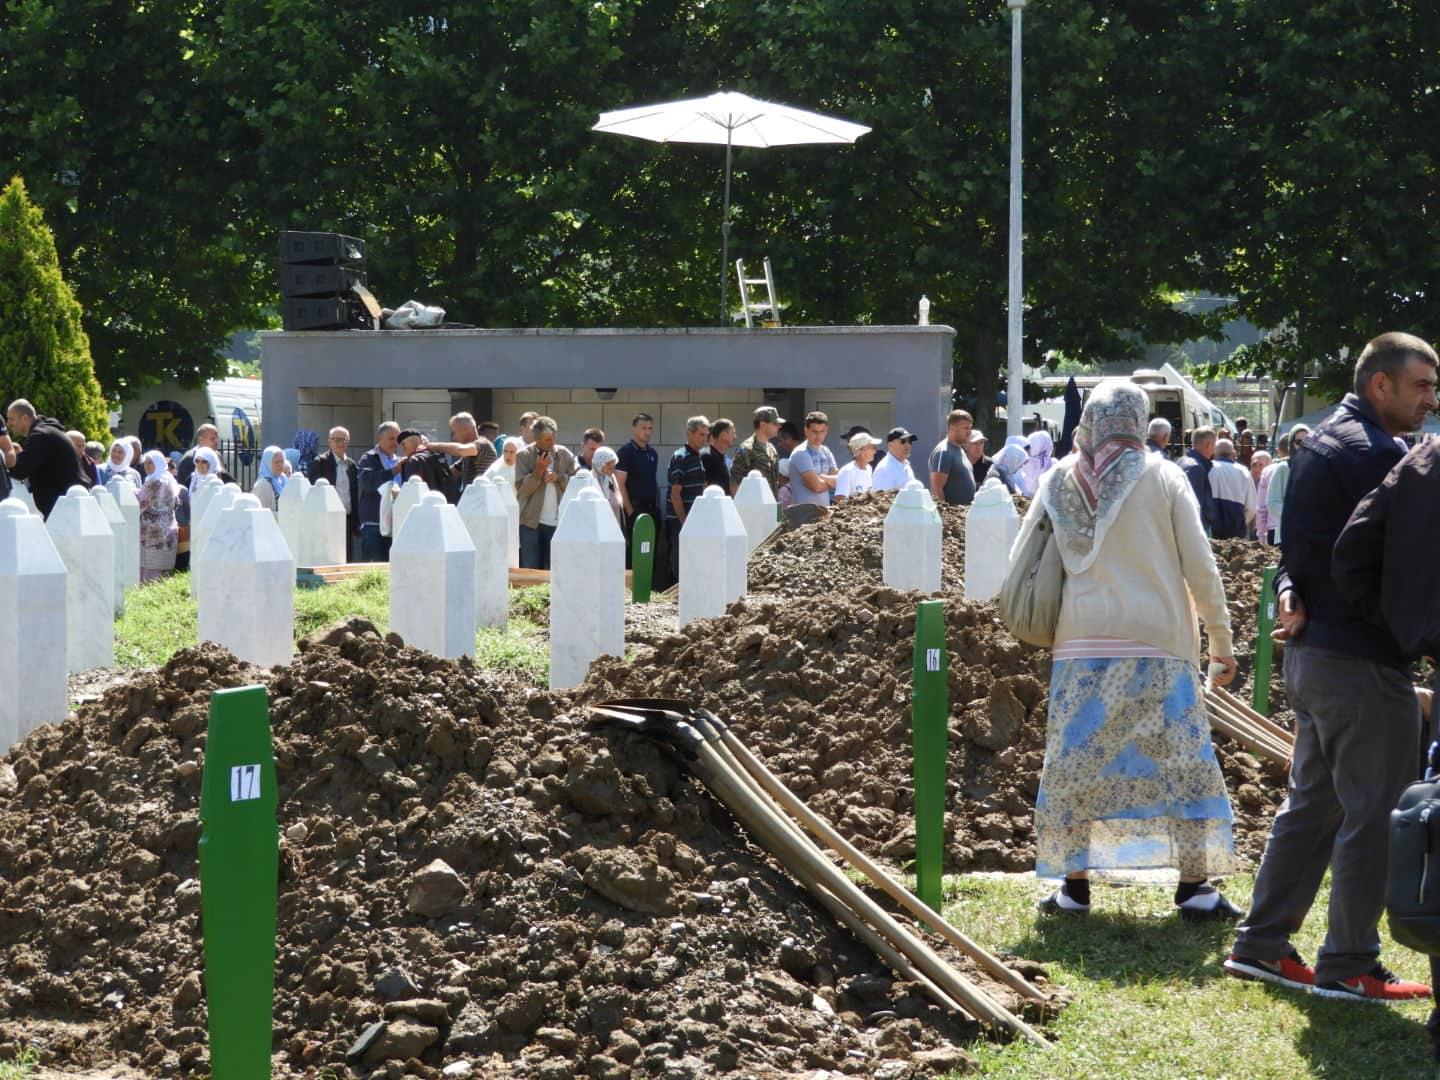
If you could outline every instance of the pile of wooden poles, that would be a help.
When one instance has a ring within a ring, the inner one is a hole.
[[[1221,687],[1207,686],[1205,690],[1205,702],[1213,730],[1224,735],[1262,757],[1287,767],[1294,753],[1294,736]]]
[[[589,709],[592,720],[633,730],[666,743],[678,751],[692,772],[713,792],[757,842],[761,843],[818,901],[901,976],[920,985],[941,1007],[965,1014],[993,1028],[1006,1029],[1041,1046],[1049,1045],[1042,1035],[945,962],[930,946],[886,911],[832,862],[830,855],[838,855],[927,928],[978,963],[989,974],[1027,1000],[1045,1002],[1049,996],[928,908],[803,804],[715,715],[684,702],[653,699],[632,699],[604,703]],[[828,847],[827,854],[806,831]]]

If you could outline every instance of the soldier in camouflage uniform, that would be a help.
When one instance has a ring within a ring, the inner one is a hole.
[[[759,471],[766,479],[774,493],[778,494],[780,484],[779,467],[779,454],[770,441],[775,438],[783,421],[775,407],[764,406],[754,410],[754,433],[740,445],[734,457],[730,475],[730,487],[732,496],[751,470]]]

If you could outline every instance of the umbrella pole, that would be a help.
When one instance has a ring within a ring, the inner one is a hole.
[[[728,245],[730,228],[729,215],[731,175],[732,131],[727,126],[727,134],[722,215],[722,260],[720,270],[720,323],[722,327],[728,324],[726,304],[728,265]]]

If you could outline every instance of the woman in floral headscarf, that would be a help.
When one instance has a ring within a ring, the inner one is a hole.
[[[180,486],[170,472],[165,456],[160,451],[151,451],[142,458],[146,476],[138,497],[140,509],[140,579],[141,583],[161,578],[175,569],[179,530],[176,513],[182,493]]]
[[[1074,440],[1077,449],[1044,476],[1027,515],[1017,548],[1045,514],[1052,522],[1065,573],[1051,675],[1045,763],[1036,803],[1037,875],[1066,879],[1040,906],[1043,913],[1089,913],[1089,872],[1176,868],[1182,880],[1174,898],[1182,916],[1192,920],[1234,919],[1243,915],[1206,880],[1233,867],[1232,813],[1213,746],[1197,669],[1201,646],[1194,610],[1204,619],[1217,683],[1228,683],[1236,670],[1222,582],[1185,476],[1175,464],[1143,449],[1149,406],[1143,390],[1127,380],[1106,380],[1089,396]]]

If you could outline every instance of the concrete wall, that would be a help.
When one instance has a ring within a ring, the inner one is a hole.
[[[751,331],[720,329],[557,330],[553,329],[357,332],[263,332],[264,404],[267,437],[285,446],[298,428],[323,431],[336,422],[350,427],[357,455],[372,439],[361,419],[369,393],[371,430],[381,418],[418,421],[427,427],[450,410],[467,405],[480,418],[494,418],[509,432],[521,411],[545,411],[561,422],[561,439],[574,446],[585,426],[603,426],[612,445],[624,443],[633,412],[649,411],[658,418],[657,449],[679,444],[686,416],[729,416],[746,435],[751,411],[760,403],[774,404],[787,416],[800,421],[806,408],[830,411],[834,435],[859,418],[879,434],[896,422],[919,435],[914,465],[923,476],[925,454],[943,435],[943,418],[951,399],[951,327],[794,327]],[[614,388],[613,398],[596,392]]]

